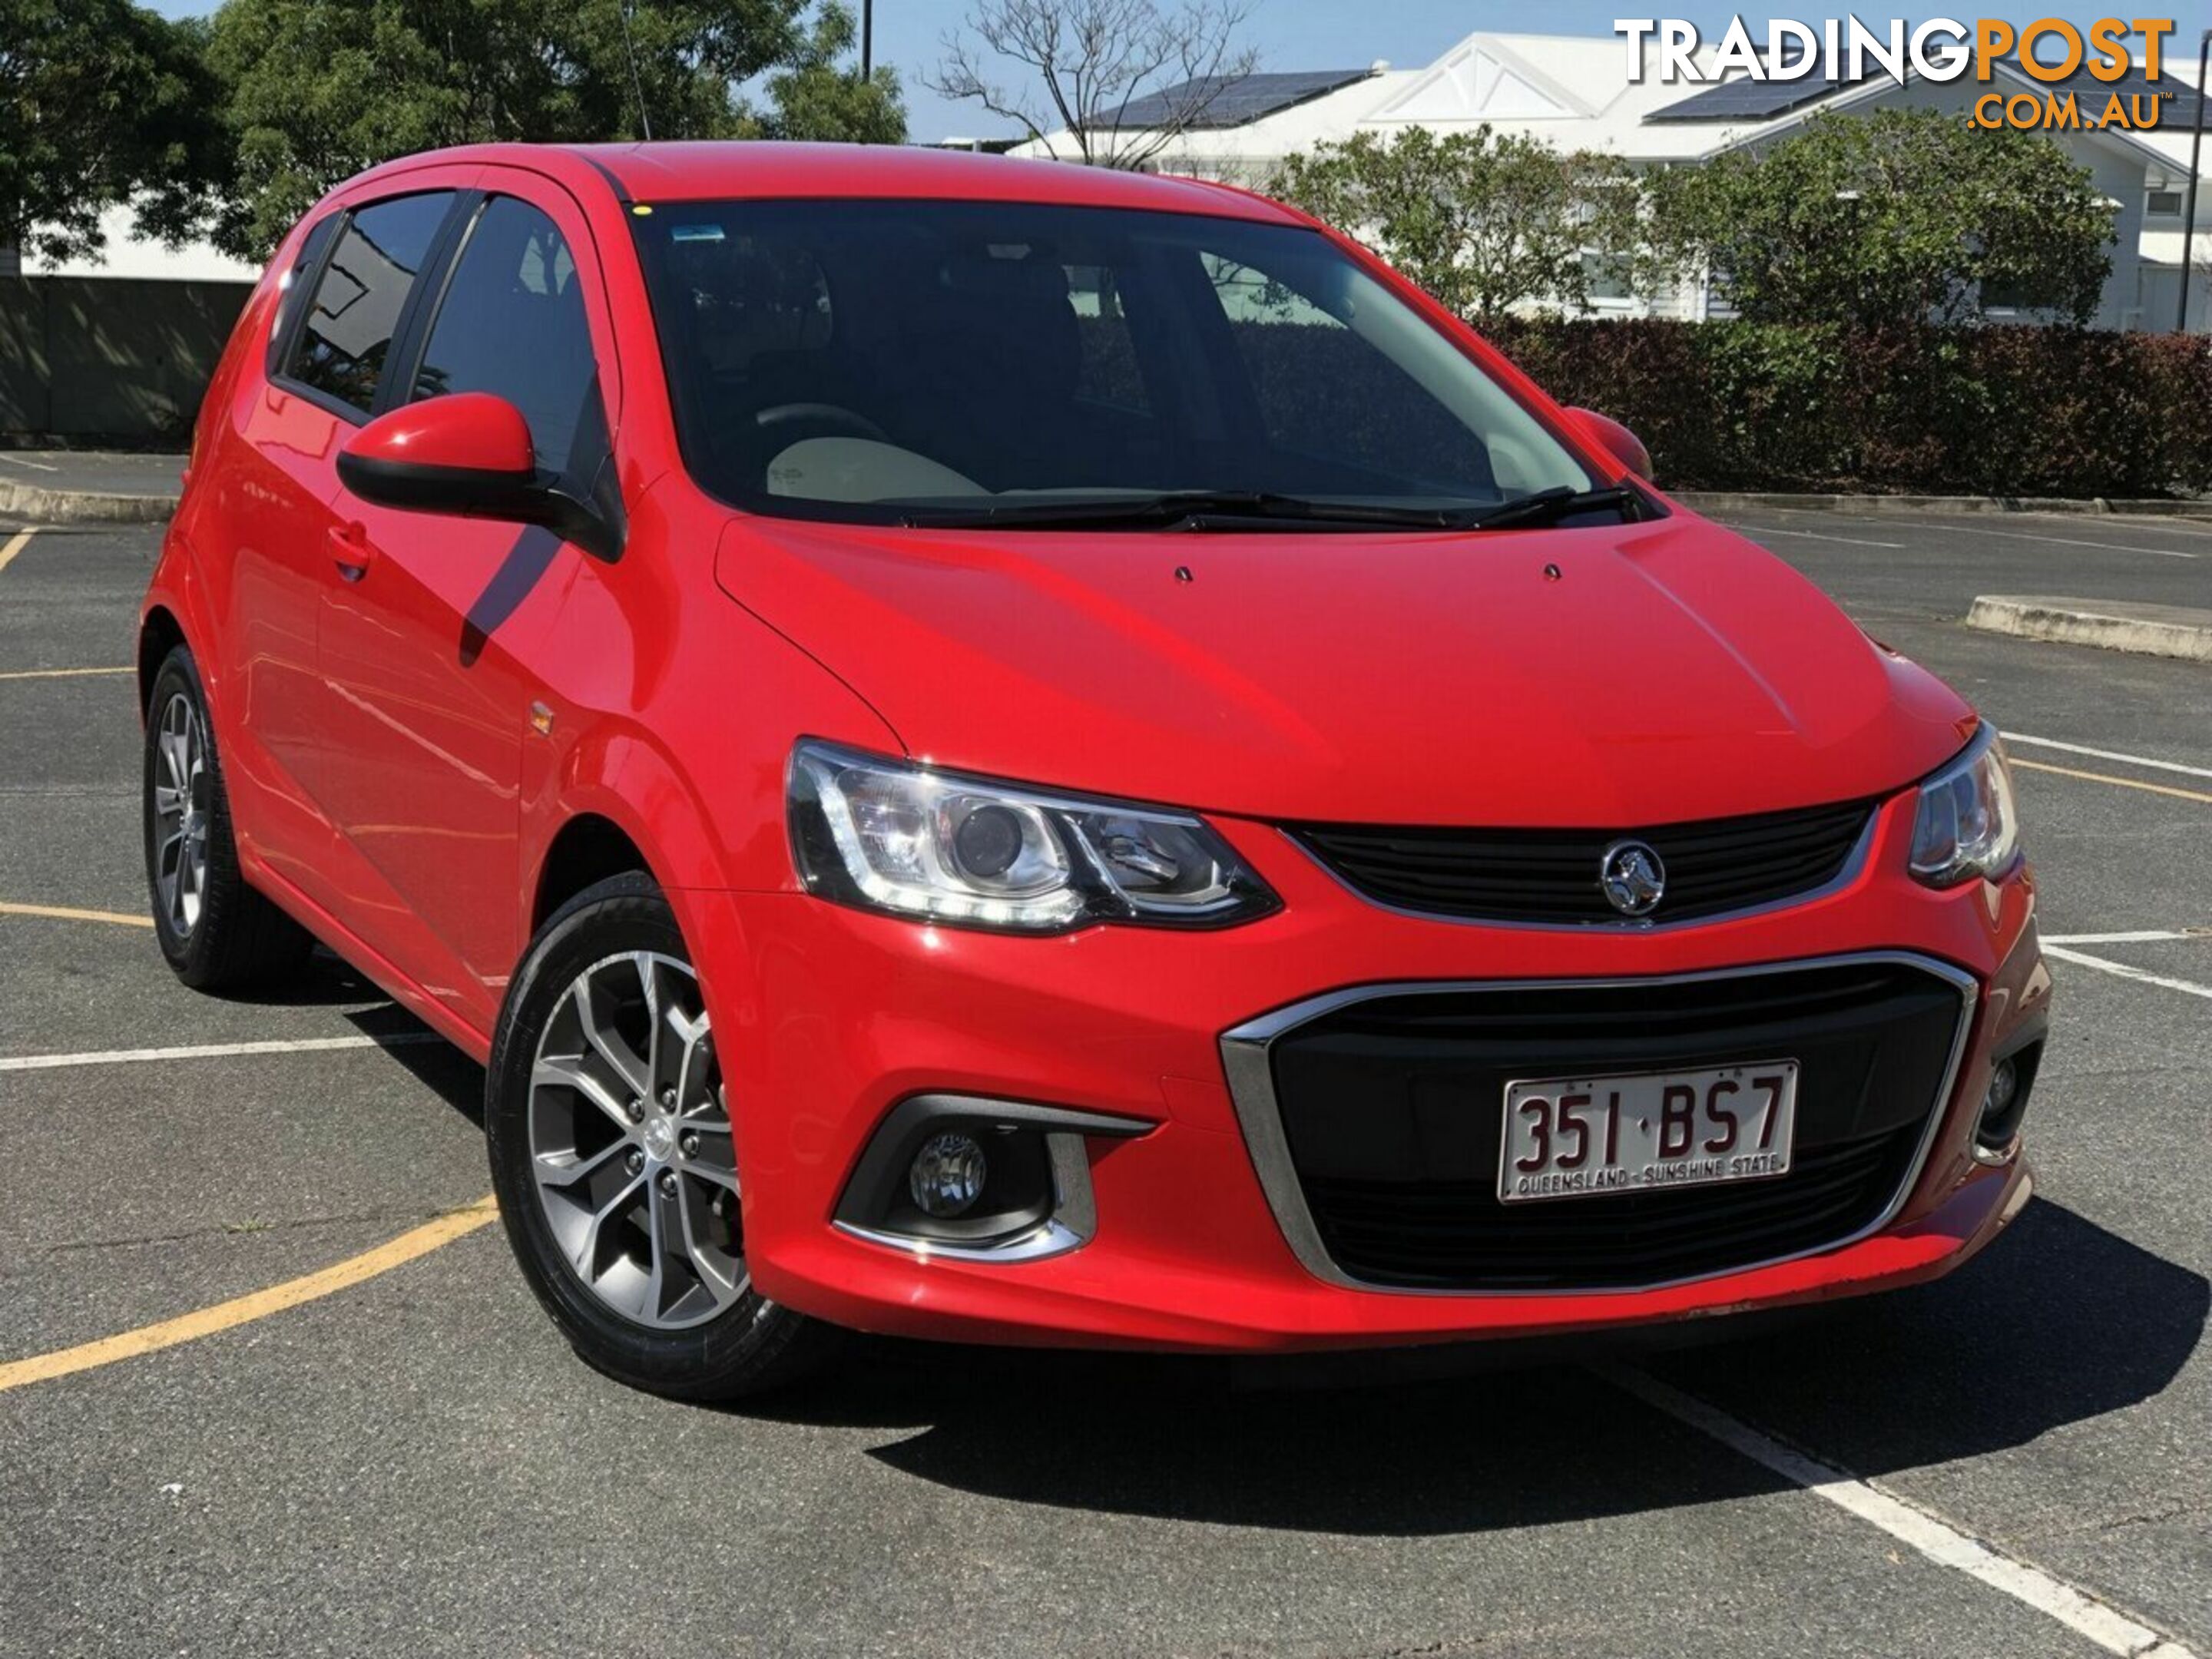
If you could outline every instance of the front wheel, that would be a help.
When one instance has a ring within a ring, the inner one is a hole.
[[[745,1260],[741,1188],[719,1059],[700,987],[671,908],[648,878],[631,874],[596,884],[559,909],[532,943],[509,991],[487,1080],[487,1130],[492,1174],[507,1237],[532,1287],[582,1358],[621,1382],[676,1398],[722,1400],[783,1386],[811,1369],[830,1344],[831,1329],[765,1299],[753,1288]]]

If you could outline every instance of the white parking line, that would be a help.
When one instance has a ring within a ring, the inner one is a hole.
[[[2142,943],[2183,941],[2212,935],[2212,927],[2180,930],[2138,930],[2075,935],[2044,935],[2042,942],[2045,945],[2075,945],[2099,944]]]
[[[2069,538],[2036,535],[2009,530],[1994,530],[1970,525],[1954,526],[1947,521],[1940,527],[1961,529],[1967,532],[2005,539],[2088,549],[2121,551],[2178,559],[2196,560],[2203,556],[2194,551]],[[1935,528],[1939,526],[1930,525],[1923,527]]]
[[[2095,969],[2126,979],[2212,1000],[2212,987],[2161,975],[2103,957],[2073,950],[2045,940],[2042,943],[2045,954],[2073,963]]]
[[[1781,535],[1825,542],[1899,550],[1905,547],[1904,544],[1824,534],[1773,526],[1746,526],[1741,527],[1745,533],[1755,538],[1763,535]]]
[[[1934,520],[1885,514],[1896,523],[1915,528],[1956,532],[2004,539],[2142,554],[2150,556],[2194,560],[2202,556],[2198,552],[2080,538],[2043,535],[2007,528],[2001,529],[1971,521],[1973,514]],[[1765,510],[1809,515],[1807,509],[1771,508]]]
[[[52,465],[33,461],[18,455],[0,453],[0,462],[49,473],[59,471],[59,468]]]
[[[2024,744],[2212,780],[2212,768],[2201,767],[2021,733],[2008,730],[2001,734],[2006,744]]]
[[[374,1048],[391,1048],[440,1042],[445,1040],[431,1031],[417,1031],[381,1036],[355,1036],[312,1039],[264,1041],[146,1048],[9,1056],[0,1056],[0,1073],[83,1066],[333,1051]]]
[[[1798,1451],[1705,1402],[1638,1370],[1613,1367],[1601,1373],[1614,1385],[1887,1534],[1940,1565],[1958,1571],[2059,1622],[2107,1652],[2129,1659],[2197,1659],[2191,1650],[2039,1568],[2015,1559],[1874,1485]]]

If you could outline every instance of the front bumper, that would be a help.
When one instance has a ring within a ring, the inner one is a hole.
[[[2027,1202],[2028,1177],[2014,1150],[1978,1156],[1972,1141],[1993,1061],[2042,1026],[2051,990],[2036,943],[2032,876],[1932,893],[1904,874],[1911,804],[1901,798],[1877,814],[1869,857],[1850,882],[1803,905],[1707,925],[1634,932],[1498,928],[1398,915],[1358,899],[1267,826],[1215,819],[1285,901],[1279,915],[1217,934],[1109,927],[1043,940],[917,926],[793,894],[673,893],[718,1028],[744,1180],[747,1260],[765,1295],[834,1322],[892,1334],[974,1341],[1240,1352],[1382,1346],[1577,1331],[1814,1301],[1916,1282],[1947,1272],[1988,1241]],[[1247,1079],[1232,1092],[1236,1033],[1268,1029],[1268,1017],[1352,989],[1504,981],[1673,981],[1794,963],[1904,955],[1960,987],[1959,1040],[1905,1182],[1835,1238],[1778,1260],[1632,1288],[1466,1291],[1378,1287],[1340,1270],[1300,1218]],[[1143,1133],[1089,1141],[1092,1231],[1080,1248],[1004,1261],[921,1252],[840,1230],[833,1220],[857,1162],[892,1110],[916,1096],[949,1094],[1029,1103],[1152,1125]]]

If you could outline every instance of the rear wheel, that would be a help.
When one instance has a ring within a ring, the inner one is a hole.
[[[699,984],[670,907],[648,877],[630,874],[597,884],[561,908],[533,942],[509,992],[487,1082],[487,1129],[493,1176],[507,1232],[528,1281],[580,1354],[593,1366],[629,1384],[681,1399],[726,1399],[786,1385],[815,1367],[835,1338],[830,1328],[766,1300],[753,1287],[745,1259],[741,1185],[719,1058]]]
[[[247,884],[240,869],[227,793],[201,683],[190,650],[180,645],[172,650],[155,676],[147,712],[143,779],[145,857],[156,936],[164,957],[184,983],[209,992],[240,988],[280,977],[303,966],[313,940],[300,926]]]

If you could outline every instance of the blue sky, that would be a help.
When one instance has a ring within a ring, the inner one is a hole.
[[[1368,4],[1346,4],[1341,0],[1261,0],[1245,31],[1266,69],[1291,70],[1358,67],[1381,58],[1401,68],[1425,65],[1455,41],[1480,28],[1612,35],[1614,17],[1626,14],[1618,0],[1556,0],[1539,9],[1522,5],[1473,4],[1465,0],[1376,0]],[[953,135],[985,136],[1006,130],[972,106],[948,104],[920,84],[920,73],[936,64],[944,33],[960,25],[971,0],[876,0],[876,49],[878,61],[898,68],[905,82],[912,137],[927,141]],[[1731,9],[1644,5],[1627,8],[1640,15],[1684,15],[1711,33],[1724,27]],[[212,10],[203,0],[153,0],[157,9],[173,16]]]

